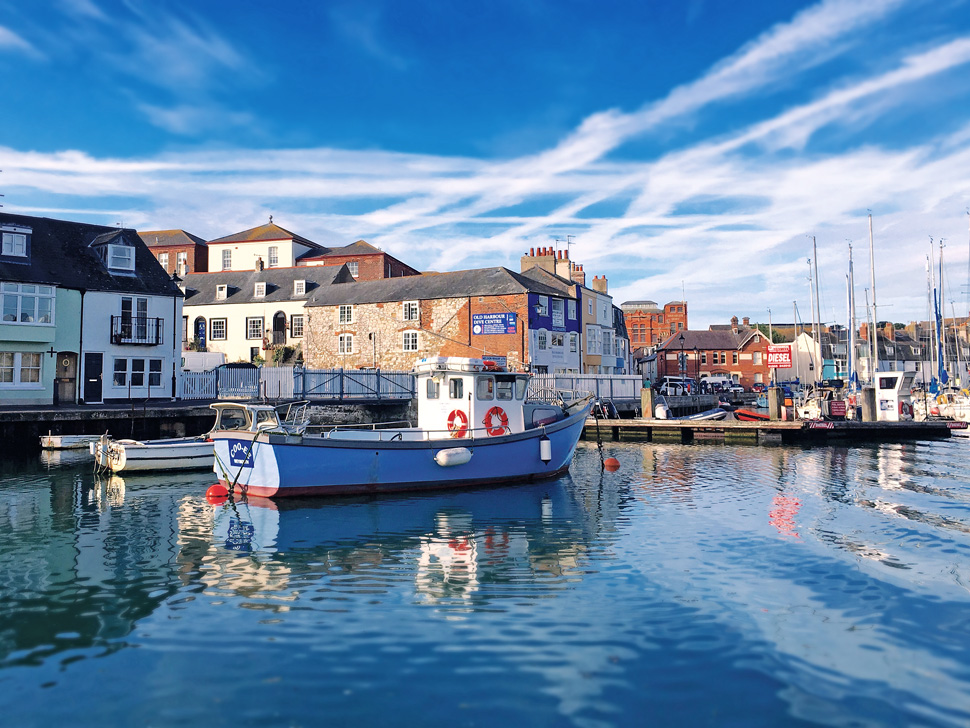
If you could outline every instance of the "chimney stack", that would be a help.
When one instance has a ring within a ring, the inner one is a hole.
[[[750,326],[750,318],[746,316],[742,318],[742,322],[743,326],[748,327]]]
[[[733,333],[737,334],[738,330],[739,320],[737,316],[733,316],[731,319],[731,325]]]
[[[608,292],[608,284],[605,275],[601,277],[595,275],[592,284],[592,288],[598,292],[605,294]]]

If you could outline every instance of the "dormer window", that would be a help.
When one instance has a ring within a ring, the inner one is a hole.
[[[109,269],[112,270],[135,271],[135,249],[129,246],[112,244],[106,245],[106,262]]]
[[[255,285],[254,296],[258,298],[265,297],[266,293],[266,282],[256,282]]]
[[[225,283],[221,285],[217,285],[216,292],[216,300],[226,300],[228,292],[228,287]]]
[[[294,295],[300,296],[305,294],[306,290],[306,280],[295,280],[294,283]]]
[[[27,234],[19,232],[8,232],[4,231],[2,234],[2,255],[9,256],[27,257]]]

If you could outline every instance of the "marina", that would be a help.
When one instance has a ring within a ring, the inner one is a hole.
[[[966,652],[970,535],[966,439],[818,448],[604,442],[603,453],[620,461],[616,472],[603,471],[596,443],[580,442],[568,474],[546,482],[428,493],[321,499],[252,499],[214,506],[203,496],[214,475],[190,472],[98,476],[68,451],[11,456],[0,462],[0,617],[7,626],[0,638],[0,709],[11,725],[314,725],[323,714],[334,724],[387,725],[505,722],[516,725],[607,726],[651,721],[666,725],[963,725],[969,720],[970,662]]]

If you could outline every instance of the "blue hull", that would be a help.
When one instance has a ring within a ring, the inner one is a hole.
[[[214,470],[222,483],[248,495],[270,497],[375,493],[448,488],[516,481],[521,482],[554,477],[567,471],[584,426],[589,406],[563,421],[521,433],[488,438],[432,440],[411,440],[337,439],[261,434],[252,440],[237,433],[221,432],[213,434],[216,455]],[[470,452],[469,461],[452,465],[439,465],[441,451],[463,448]],[[542,462],[540,441],[548,437],[550,459]]]

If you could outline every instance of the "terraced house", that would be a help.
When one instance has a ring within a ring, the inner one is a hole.
[[[78,402],[89,404],[117,401],[172,398],[177,395],[177,368],[180,364],[182,294],[135,231],[45,218],[1,213],[0,218],[0,311],[0,404],[16,405]]]

